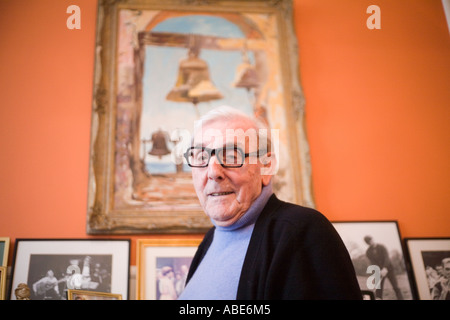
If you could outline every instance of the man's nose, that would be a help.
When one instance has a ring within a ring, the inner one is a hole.
[[[224,169],[215,155],[212,155],[209,162],[208,167],[208,178],[211,179],[217,180],[218,179],[223,179],[224,177]]]

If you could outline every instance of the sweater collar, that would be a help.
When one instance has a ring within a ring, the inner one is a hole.
[[[253,203],[244,215],[237,221],[233,224],[229,226],[224,227],[218,226],[212,221],[217,230],[222,231],[233,231],[252,224],[255,223],[258,217],[267,203],[269,199],[273,193],[271,181],[267,186],[263,186],[262,190],[260,194]]]

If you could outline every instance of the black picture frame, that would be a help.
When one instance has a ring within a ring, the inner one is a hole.
[[[43,239],[36,238],[32,239],[16,239],[9,292],[9,299],[16,300],[14,291],[20,283],[25,283],[30,289],[30,300],[65,300],[67,296],[66,291],[70,289],[79,289],[121,294],[124,300],[128,299],[129,293],[130,256],[131,239]]]
[[[413,300],[417,297],[411,274],[410,266],[407,262],[404,248],[397,220],[371,220],[369,221],[332,221],[332,223],[342,239],[350,255],[359,283],[362,292],[372,291],[376,300]],[[369,250],[369,245],[365,242],[370,240],[364,237],[371,237],[375,247]],[[380,260],[382,256],[387,259],[389,265],[384,266]]]
[[[412,237],[410,238],[405,238],[404,242],[407,254],[408,263],[410,264],[417,293],[417,298],[421,300],[440,300],[444,298],[438,293],[443,291],[439,289],[438,283],[442,281],[447,282],[450,277],[450,272],[446,274],[439,270],[439,263],[443,267],[442,265],[444,257],[450,259],[450,237]],[[446,298],[450,300],[450,296]]]

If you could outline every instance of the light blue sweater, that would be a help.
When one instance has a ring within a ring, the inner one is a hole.
[[[230,226],[226,227],[216,226],[213,240],[206,254],[199,265],[197,269],[179,298],[181,300],[232,300],[236,299],[237,291],[241,272],[248,246],[256,220],[272,194],[271,183],[263,188],[261,193],[247,212],[237,222]]]

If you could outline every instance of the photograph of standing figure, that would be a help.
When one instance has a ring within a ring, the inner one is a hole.
[[[399,229],[396,221],[355,221],[341,222],[335,221],[333,225],[341,237],[350,255],[357,277],[359,285],[362,291],[371,292],[376,300],[409,300],[413,299],[413,292],[410,279],[412,279],[407,270]]]
[[[368,235],[364,237],[364,240],[367,244],[369,246],[366,252],[366,256],[370,261],[372,265],[376,265],[380,268],[381,280],[379,284],[375,290],[375,297],[378,299],[382,299],[383,295],[383,291],[385,280],[388,279],[393,289],[398,300],[403,300],[403,296],[400,289],[399,289],[393,264],[392,263],[387,248],[382,244],[374,242],[372,236]]]

